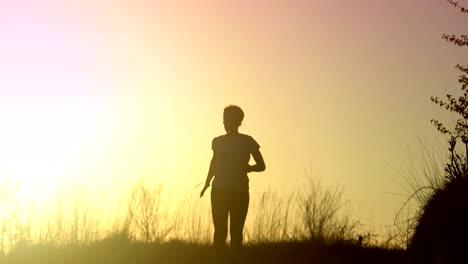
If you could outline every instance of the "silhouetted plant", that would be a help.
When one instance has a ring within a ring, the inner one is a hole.
[[[198,243],[209,243],[212,238],[213,228],[211,224],[211,214],[210,207],[202,200],[197,198],[193,199],[193,192],[188,192],[177,203],[171,216],[171,221],[174,224],[172,230],[170,238],[175,239]]]
[[[457,64],[456,68],[462,72],[459,81],[461,88],[462,94],[457,98],[451,94],[446,94],[446,101],[432,96],[431,101],[451,112],[453,112],[459,116],[454,128],[450,129],[437,120],[433,119],[431,121],[441,133],[449,136],[449,161],[445,166],[445,179],[437,186],[424,186],[431,187],[433,191],[426,198],[426,202],[422,207],[417,219],[417,225],[409,247],[410,250],[420,263],[464,263],[468,260],[468,256],[465,252],[468,245],[466,239],[468,235],[468,112],[468,77],[468,68]],[[459,36],[444,34],[443,38],[449,42],[462,47],[468,46],[468,37],[464,35]],[[451,4],[460,9],[462,13],[468,13],[467,9],[452,0],[447,0]],[[457,152],[457,144],[460,140],[464,145],[464,153]]]
[[[431,119],[431,122],[436,126],[437,130],[444,134],[448,134],[450,137],[449,141],[451,154],[454,154],[456,142],[460,139],[465,145],[465,150],[468,154],[468,89],[467,91],[468,83],[468,66],[463,66],[458,63],[455,67],[462,72],[458,80],[461,85],[461,89],[462,95],[457,97],[451,94],[447,94],[445,100],[434,97],[430,97],[431,101],[451,112],[453,112],[460,116],[454,128],[450,130],[442,123],[435,119]],[[468,46],[468,35],[462,35],[458,36],[456,35],[443,34],[442,38],[447,41],[461,47]],[[460,8],[461,12],[468,14],[468,9],[460,5],[456,2],[452,0],[448,0],[448,3],[458,8]],[[457,159],[456,155],[452,155],[450,160]]]
[[[142,179],[133,189],[131,195],[131,199],[128,206],[129,206],[130,224],[134,229],[136,238],[148,242],[162,242],[169,234],[171,230],[170,224],[167,220],[168,216],[163,203],[162,196],[162,185],[158,184]]]
[[[24,221],[25,208],[20,202],[20,197],[18,196],[19,188],[19,183],[9,178],[6,178],[0,182],[0,256],[6,253],[16,246],[19,242],[28,238],[29,234],[29,225]]]
[[[441,122],[435,119],[431,119],[431,123],[435,125],[438,131],[445,135],[449,135],[449,141],[450,161],[445,168],[447,180],[451,180],[458,177],[466,177],[468,166],[468,93],[467,86],[468,88],[468,66],[464,66],[457,64],[456,68],[462,72],[458,80],[461,85],[461,89],[462,95],[457,97],[451,94],[446,94],[446,100],[440,99],[437,97],[430,97],[431,101],[451,112],[453,112],[459,116],[453,129],[449,129]],[[458,36],[454,35],[443,34],[443,38],[449,42],[461,47],[468,46],[468,35],[462,35]],[[458,4],[460,3],[451,0],[446,0],[453,6],[460,9],[462,13],[468,13],[468,9]],[[461,141],[464,145],[465,151],[464,155],[457,153],[456,146],[458,141]]]
[[[347,211],[349,204],[342,196],[344,189],[342,185],[336,184],[331,187],[325,188],[318,177],[308,174],[307,181],[298,197],[298,204],[301,215],[303,230],[306,239],[326,241],[330,242],[343,240],[343,241],[357,238],[355,230],[359,223],[351,218],[349,211]]]
[[[247,218],[248,224],[244,232],[250,243],[251,242],[260,242],[264,243],[267,242],[280,241],[289,239],[291,231],[290,229],[291,225],[290,212],[292,208],[295,196],[292,194],[287,197],[280,196],[278,193],[272,191],[268,191],[262,193],[256,198],[252,204],[250,211],[252,211],[251,215]]]

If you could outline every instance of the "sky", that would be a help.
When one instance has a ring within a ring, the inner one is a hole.
[[[319,171],[324,184],[342,183],[345,187],[345,197],[352,201],[355,212],[362,222],[380,226],[392,225],[394,216],[404,201],[405,185],[402,172],[410,161],[409,151],[418,152],[420,140],[430,149],[444,141],[429,122],[432,117],[450,121],[450,117],[430,101],[430,97],[458,90],[456,63],[464,64],[465,50],[443,42],[442,33],[464,33],[462,26],[468,19],[443,0],[382,1],[368,0],[316,1],[141,1],[81,1],[25,1],[0,2],[0,157],[0,177],[20,179],[28,192],[53,194],[63,182],[78,182],[89,188],[112,190],[142,177],[154,177],[173,188],[200,192],[194,187],[205,180],[211,155],[211,139],[223,133],[222,109],[229,104],[241,105],[246,115],[240,131],[253,136],[259,142],[267,167],[266,172],[250,175],[251,192],[260,192],[268,189],[288,193],[302,187],[307,173]],[[34,199],[46,199],[40,195]]]

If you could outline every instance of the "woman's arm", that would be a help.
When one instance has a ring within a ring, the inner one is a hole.
[[[214,176],[214,169],[215,157],[213,153],[213,156],[211,160],[209,169],[205,183],[205,184],[202,191],[201,190],[200,197],[202,197],[203,196],[205,192],[208,188],[212,179]]]
[[[263,157],[259,149],[257,147],[252,153],[252,155],[256,163],[255,165],[250,165],[249,167],[249,171],[247,172],[258,172],[265,171],[266,167]]]

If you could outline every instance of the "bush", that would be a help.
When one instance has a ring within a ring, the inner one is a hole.
[[[444,263],[459,263],[468,261],[468,256],[466,252],[468,245],[467,239],[468,235],[468,172],[467,168],[468,160],[466,157],[462,158],[452,152],[450,164],[447,164],[446,171],[446,177],[443,184],[435,188],[433,194],[427,197],[427,202],[421,209],[414,235],[412,238],[409,249],[417,260],[427,263],[441,261]]]
[[[331,242],[352,240],[357,238],[355,232],[359,222],[352,219],[349,207],[349,202],[344,200],[342,196],[345,187],[337,183],[331,187],[325,188],[318,177],[309,174],[306,178],[308,180],[300,192],[298,198],[298,204],[301,215],[300,217],[302,224],[302,233],[306,239],[313,240],[318,240]]]

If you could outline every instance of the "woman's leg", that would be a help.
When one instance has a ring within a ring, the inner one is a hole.
[[[241,247],[243,239],[243,229],[245,222],[248,210],[249,200],[249,192],[232,192],[230,199],[230,227],[231,247],[236,248]]]
[[[227,198],[225,192],[218,190],[212,189],[211,195],[212,217],[214,225],[214,234],[213,245],[215,249],[220,249],[224,248],[227,235],[228,210]]]

